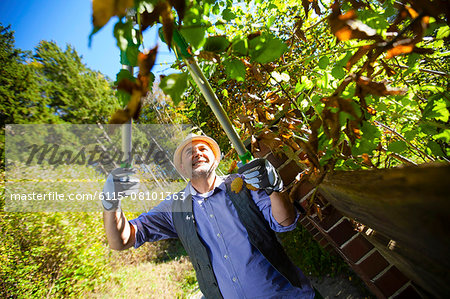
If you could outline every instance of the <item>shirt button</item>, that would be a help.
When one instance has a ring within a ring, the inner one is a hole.
[[[228,259],[228,255],[224,255],[224,258],[227,259]]]
[[[236,282],[237,280],[236,276],[235,278],[234,276],[232,279],[233,282]]]
[[[219,233],[217,233],[217,237],[219,237],[220,239],[221,235],[220,233]]]
[[[215,216],[212,214],[209,215],[211,219],[212,218]]]

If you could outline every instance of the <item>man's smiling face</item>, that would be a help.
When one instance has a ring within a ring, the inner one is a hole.
[[[198,178],[203,176],[207,176],[214,171],[217,166],[215,156],[213,152],[208,144],[202,141],[193,141],[193,142],[185,146],[182,152],[182,167],[187,174],[192,174],[191,178]]]

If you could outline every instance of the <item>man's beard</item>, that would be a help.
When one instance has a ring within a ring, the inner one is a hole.
[[[214,165],[217,163],[214,163],[207,169],[201,167],[198,169],[192,170],[191,174],[192,174],[191,178],[197,179],[202,178],[206,178],[210,176],[215,170],[216,166]]]

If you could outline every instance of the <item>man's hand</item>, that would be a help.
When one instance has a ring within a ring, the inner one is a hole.
[[[110,211],[115,211],[119,210],[120,206],[120,200],[125,197],[138,192],[139,188],[139,179],[130,176],[136,173],[136,170],[131,168],[116,168],[109,174],[105,183],[103,190],[103,196],[102,203],[105,210]]]
[[[264,189],[269,196],[273,191],[280,192],[283,188],[283,183],[281,178],[279,174],[275,168],[268,160],[264,159],[255,159],[243,166],[238,169],[238,172],[244,176],[245,182],[259,189]]]

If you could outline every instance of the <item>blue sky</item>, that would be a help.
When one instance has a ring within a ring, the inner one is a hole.
[[[93,36],[91,48],[88,47],[88,37],[92,29],[91,19],[92,7],[91,0],[45,0],[41,1],[35,0],[26,1],[10,0],[2,0],[0,7],[0,21],[4,27],[10,24],[15,36],[15,47],[24,50],[33,50],[40,40],[54,40],[60,48],[65,49],[67,44],[71,44],[82,58],[84,63],[90,68],[99,71],[113,79],[121,67],[119,60],[119,52],[113,34],[113,27],[118,18],[116,17],[110,20],[108,24]],[[169,51],[166,45],[156,37],[156,29],[148,28],[144,35],[145,48],[153,48],[158,39],[159,49],[156,63],[153,69],[157,79],[160,75],[174,72],[168,69],[175,59],[173,53]]]

